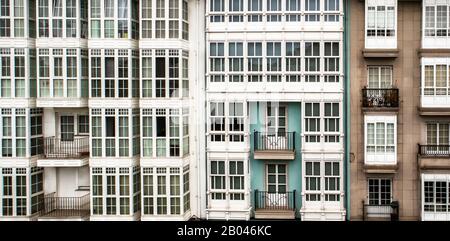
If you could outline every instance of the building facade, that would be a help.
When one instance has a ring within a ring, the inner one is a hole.
[[[347,1],[340,0],[73,0],[0,0],[0,154],[0,220],[187,220],[192,218],[233,220],[266,219],[348,220],[348,161],[347,116],[348,110],[346,22]]]
[[[2,141],[0,211],[1,220],[188,220],[191,216],[191,189],[193,185],[191,167],[197,168],[193,145],[196,127],[191,128],[194,96],[190,88],[196,75],[189,63],[196,61],[192,54],[198,55],[189,41],[189,18],[196,15],[194,1],[180,0],[85,0],[81,1],[69,0],[6,0],[1,2],[0,24],[1,68],[1,111]]]
[[[446,1],[381,1],[377,0],[359,1],[354,0],[350,5],[352,13],[349,27],[351,51],[350,57],[351,83],[351,152],[351,219],[390,219],[392,213],[398,213],[400,220],[449,220],[449,188],[448,175],[450,167],[448,161],[448,108],[446,87],[448,82],[447,63],[449,55],[448,44],[448,14],[450,4]]]
[[[345,220],[344,171],[343,89],[344,85],[343,50],[343,2],[338,0],[315,1],[248,0],[206,0],[206,103],[207,126],[206,133],[207,191],[206,218],[211,219],[248,219],[252,218],[318,220]]]

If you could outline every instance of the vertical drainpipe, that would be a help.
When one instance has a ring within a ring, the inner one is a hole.
[[[351,0],[345,0],[344,15],[344,84],[344,133],[345,137],[344,150],[344,160],[345,192],[346,220],[350,220],[350,210],[351,206],[350,197],[351,193],[350,192],[350,152],[350,109],[350,53],[350,4]]]

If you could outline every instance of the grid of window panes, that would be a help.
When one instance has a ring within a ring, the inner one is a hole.
[[[224,102],[211,101],[209,104],[209,129],[210,141],[215,142],[244,142],[245,126],[245,121],[246,111],[243,106],[245,106],[243,102]]]
[[[87,49],[60,49],[54,48],[52,49],[38,49],[38,96],[41,98],[74,98],[87,97],[88,77],[88,66]]]
[[[449,15],[450,13],[449,6],[450,8],[450,3],[445,2],[429,1],[423,1],[424,20],[423,24],[424,32],[424,36],[431,37],[445,37],[450,36],[450,19]]]
[[[189,95],[188,64],[188,52],[184,50],[172,49],[143,49],[141,53],[141,98],[182,98],[190,96]]]
[[[189,148],[188,109],[180,109],[146,108],[141,110],[142,142],[142,157],[147,158],[170,157],[182,157],[189,154]]]
[[[141,39],[148,39],[152,38],[161,39],[181,39],[188,40],[188,0],[143,0],[141,3]],[[155,14],[151,11],[156,8]]]
[[[388,205],[391,203],[392,199],[392,180],[387,178],[369,178],[368,181],[368,204],[371,205]]]
[[[90,27],[90,38],[93,39],[99,38],[124,39],[139,39],[139,0],[91,0],[89,13]]]
[[[138,202],[140,190],[140,181],[138,167],[92,167],[91,170],[92,185],[91,204],[91,215],[132,215],[140,210],[139,200]]]
[[[305,135],[305,142],[310,143],[318,143],[322,142],[331,143],[337,143],[341,142],[341,120],[340,116],[341,116],[340,104],[336,102],[319,103],[318,102],[314,103],[304,103],[304,113],[305,127],[304,131]]]
[[[38,38],[87,38],[88,24],[88,1],[66,0],[37,0],[38,16]]]
[[[182,168],[176,167],[142,167],[142,186],[143,190],[141,191],[143,199],[142,208],[142,215],[182,215],[190,209],[189,190],[189,168],[187,167]]]
[[[30,37],[35,37],[34,33],[35,29],[35,7],[36,3],[35,0],[0,0],[0,37],[13,37],[17,38]],[[28,26],[25,23],[28,19],[29,23]],[[28,34],[26,28],[28,27],[29,32]]]
[[[90,49],[90,98],[139,98],[139,76],[138,72],[139,68],[139,51],[130,49]]]
[[[0,123],[2,127],[0,131],[1,141],[1,157],[28,157],[30,153],[27,153],[27,138],[29,131],[31,127],[27,125],[27,117],[30,118],[30,114],[27,114],[29,110],[22,108],[6,108],[2,109],[1,108]],[[35,135],[32,142],[33,144],[37,144],[34,142],[41,142],[37,139],[39,135]],[[32,121],[36,121],[36,116],[32,116]],[[33,128],[35,133],[40,131]],[[33,154],[35,155],[39,153]]]
[[[0,179],[2,194],[0,204],[0,216],[30,216],[42,210],[44,204],[43,175],[43,168],[35,167],[30,168],[0,168]],[[27,185],[28,181],[31,186]],[[28,192],[29,189],[32,192]]]
[[[366,37],[392,37],[396,36],[396,11],[397,7],[396,5],[397,1],[389,0],[390,1],[385,1],[383,5],[379,4],[374,1],[366,1]]]
[[[450,212],[450,182],[447,178],[443,177],[437,177],[439,178],[427,179],[423,180],[423,188],[424,192],[423,194],[424,198],[423,209],[426,212],[433,212],[437,213],[439,212],[443,213]]]
[[[137,131],[139,128],[139,109],[106,108],[104,109],[91,109],[91,131],[90,135],[91,139],[91,157],[132,157],[139,154],[139,132]]]
[[[35,70],[35,65],[32,70],[27,67],[31,65],[31,59],[29,53],[32,52],[30,49],[16,48],[8,49],[10,48],[2,48],[0,51],[0,98],[25,98],[30,96],[31,80],[27,83],[27,79],[33,79],[30,72]],[[35,58],[33,58],[33,63],[35,63]],[[34,85],[36,83],[33,81]]]
[[[339,22],[340,18],[342,1],[338,0],[207,0],[207,7],[208,21],[211,23],[218,23],[222,22],[231,23],[239,23],[246,22],[250,23],[261,22],[268,22],[272,23],[277,22]]]
[[[226,200],[230,201],[234,200],[238,201],[241,200],[245,200],[246,193],[245,176],[247,172],[246,161],[244,160],[209,160],[208,166],[209,186],[209,200]]]
[[[426,143],[428,145],[440,145],[439,150],[440,151],[449,151],[450,146],[449,145],[449,123],[443,122],[437,123],[439,122],[428,122],[430,123],[426,123],[426,138],[427,136]]]
[[[366,136],[366,152],[371,154],[380,153],[395,153],[396,149],[395,142],[395,133],[396,131],[395,126],[396,126],[394,122],[370,121],[366,122],[367,133]]]
[[[342,61],[339,41],[285,41],[263,42],[256,41],[242,42],[231,42],[209,42],[208,75],[209,82],[228,82],[230,83],[241,82],[341,82],[342,74]]]
[[[445,62],[441,64],[440,63],[434,64],[426,64],[423,66],[422,85],[423,90],[422,94],[426,96],[446,96],[450,95],[450,84],[448,80],[450,73],[450,65]]]

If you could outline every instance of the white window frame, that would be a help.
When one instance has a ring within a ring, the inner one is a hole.
[[[365,115],[364,120],[364,149],[365,157],[364,164],[373,164],[378,165],[382,164],[389,165],[397,165],[397,115]],[[376,130],[377,128],[377,123],[384,123],[384,143],[382,146],[384,149],[384,151],[377,151],[376,148],[378,147],[377,142]],[[368,152],[368,125],[369,123],[374,125],[374,138],[375,152]],[[387,128],[388,124],[393,125],[394,131],[393,144],[388,144],[387,132]],[[395,150],[392,152],[388,152],[387,149],[392,148]]]
[[[375,48],[384,49],[393,49],[397,48],[397,37],[398,33],[397,20],[397,0],[366,0],[365,3],[365,47],[371,49]],[[383,24],[380,29],[378,26],[378,21],[380,16],[377,14],[379,10],[378,9],[384,7]],[[389,22],[387,11],[392,8],[394,12],[393,26],[388,26]],[[369,8],[374,8],[373,22],[374,26],[369,26]],[[374,35],[369,35],[369,31],[374,31]],[[393,34],[389,34],[387,33],[393,30]]]

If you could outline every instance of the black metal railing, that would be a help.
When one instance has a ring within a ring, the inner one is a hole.
[[[363,209],[363,220],[367,220],[369,218],[377,218],[388,219],[392,221],[397,221],[399,218],[399,204],[397,201],[393,201],[389,204],[368,204],[364,202],[366,201],[362,201]]]
[[[254,131],[254,150],[257,151],[269,150],[280,151],[286,151],[290,150],[291,151],[295,150],[295,132],[284,132],[280,133],[272,134],[256,131]]]
[[[364,88],[363,90],[362,88],[363,103],[363,107],[385,107],[394,108],[399,107],[399,91],[397,88],[381,89]]]
[[[90,212],[90,197],[88,193],[80,197],[57,197],[55,193],[51,193],[44,196],[44,206],[41,216],[50,217],[69,217],[80,216],[78,217],[88,216]]]
[[[50,159],[53,158],[78,158],[90,155],[89,154],[89,137],[76,138],[69,140],[65,140],[60,138],[54,137],[44,137],[44,153],[45,157]]]
[[[450,157],[450,145],[424,145],[418,144],[419,150],[419,155],[423,156],[427,156],[434,157],[432,156],[439,157]]]
[[[296,210],[296,190],[285,192],[272,192],[255,190],[254,195],[255,209],[259,209],[282,210]]]

